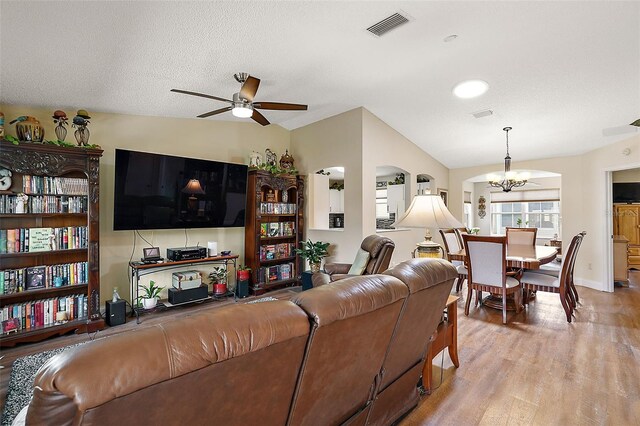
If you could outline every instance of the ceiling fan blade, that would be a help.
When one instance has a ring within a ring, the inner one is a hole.
[[[232,102],[231,100],[214,96],[195,92],[188,91],[177,89],[171,89],[172,92],[180,93],[185,94],[202,97],[226,102]]]
[[[233,108],[230,106],[228,107],[223,108],[216,110],[212,111],[196,116],[199,118],[205,118],[218,114],[229,111]]]
[[[254,108],[264,109],[271,110],[308,110],[308,105],[286,103],[274,102],[257,102],[253,104]]]
[[[251,118],[263,126],[269,125],[270,123],[262,114],[254,109],[253,113]]]
[[[249,101],[252,102],[257,91],[260,83],[260,79],[254,78],[256,77],[249,76],[245,81],[242,86],[239,93],[240,97]]]

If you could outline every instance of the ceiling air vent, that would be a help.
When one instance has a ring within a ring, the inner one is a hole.
[[[367,31],[379,37],[388,32],[408,22],[409,22],[409,18],[399,13],[394,13],[394,14],[367,28]]]
[[[483,110],[472,113],[473,116],[478,119],[479,118],[480,118],[493,115],[493,111],[489,109],[485,110]]]

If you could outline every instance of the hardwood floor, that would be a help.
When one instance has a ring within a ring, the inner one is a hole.
[[[444,359],[443,382],[431,395],[423,397],[420,405],[401,422],[402,426],[427,425],[640,425],[640,272],[632,272],[629,288],[617,288],[613,294],[578,287],[581,300],[574,322],[568,324],[557,295],[540,293],[524,312],[519,314],[509,313],[509,325],[501,325],[501,312],[485,307],[471,309],[469,317],[463,316],[465,293],[458,303],[458,345],[460,368],[455,369],[445,351]],[[18,357],[71,344],[89,339],[86,334],[65,336],[36,345],[25,345],[3,350],[1,364],[8,367],[0,371],[0,407],[4,405],[11,363]],[[169,310],[159,314],[143,316],[140,326],[131,319],[127,324],[98,332],[99,337],[166,321],[166,316],[186,316],[211,306],[206,304],[187,309]],[[434,358],[433,386],[439,385],[442,354]],[[289,289],[267,294],[279,298],[289,298],[295,290]]]
[[[567,321],[557,295],[538,293],[537,300],[531,303],[525,312],[518,314],[510,313],[508,326],[501,325],[501,312],[485,307],[477,309],[471,308],[469,317],[464,316],[464,297],[458,301],[458,347],[460,367],[455,370],[448,356],[444,355],[444,382],[432,394],[423,398],[418,408],[401,422],[401,426],[431,425],[640,425],[640,270],[632,273],[629,288],[616,288],[614,294],[578,287],[581,302],[571,325]],[[436,387],[440,381],[442,354],[434,358],[433,380]]]

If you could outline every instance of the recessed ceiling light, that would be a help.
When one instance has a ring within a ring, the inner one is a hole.
[[[453,34],[444,38],[443,41],[447,43],[450,42],[451,42],[458,38],[458,35],[454,34]]]
[[[487,91],[489,87],[488,83],[482,80],[468,80],[460,83],[456,85],[453,89],[453,94],[460,98],[466,99],[471,98],[477,97],[483,94]]]

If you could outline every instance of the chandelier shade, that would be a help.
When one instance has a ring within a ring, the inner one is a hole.
[[[518,176],[516,172],[511,172],[511,158],[509,154],[509,145],[508,132],[513,129],[510,127],[506,127],[502,129],[506,132],[506,147],[507,149],[504,161],[504,175],[501,177],[493,176],[489,176],[489,184],[493,187],[499,188],[506,192],[510,192],[513,188],[522,187],[527,183],[527,179],[522,176]]]

